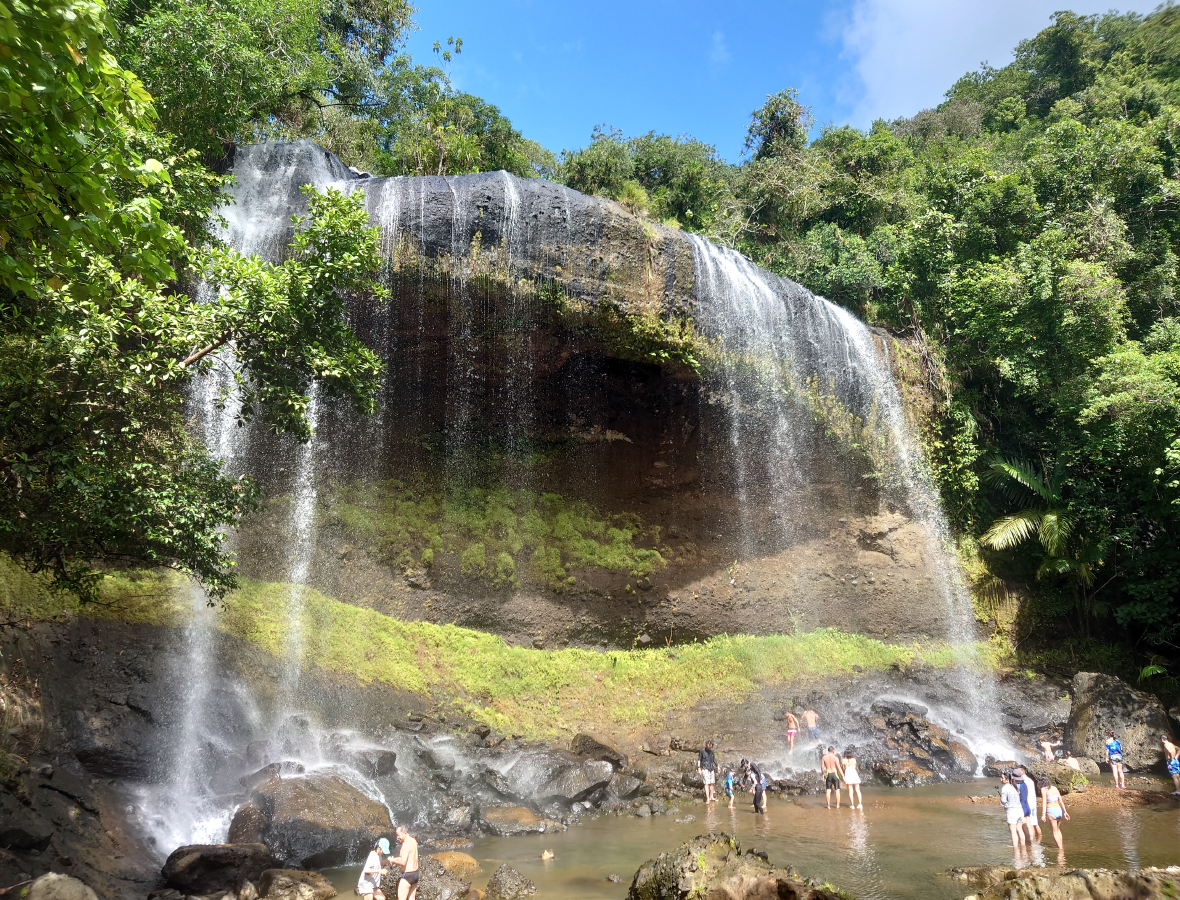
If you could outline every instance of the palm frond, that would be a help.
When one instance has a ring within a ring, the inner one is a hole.
[[[1061,557],[1065,554],[1067,540],[1073,528],[1073,518],[1063,510],[1057,509],[1044,510],[1039,533],[1040,542],[1050,556]]]
[[[1046,557],[1042,562],[1036,574],[1038,581],[1049,575],[1066,576],[1071,577],[1084,587],[1089,587],[1094,582],[1094,563],[1065,557]]]
[[[990,548],[1000,550],[1013,548],[1039,532],[1044,510],[1025,510],[1015,514],[997,519],[980,538],[980,543]]]
[[[1017,485],[1035,493],[1043,499],[1051,503],[1054,499],[1051,489],[1043,480],[1038,472],[1032,464],[1024,460],[996,457],[989,465],[989,471],[983,475],[983,480],[991,486],[996,487],[1010,499],[1015,501],[1021,493],[1012,489]]]

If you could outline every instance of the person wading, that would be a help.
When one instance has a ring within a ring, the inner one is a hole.
[[[863,809],[863,799],[861,793],[861,778],[858,771],[857,762],[852,749],[847,749],[844,754],[843,764],[842,762],[844,783],[847,785],[850,807],[854,809]]]
[[[741,759],[741,767],[745,777],[750,780],[755,813],[766,813],[765,798],[765,776],[758,765],[746,759]]]
[[[1168,773],[1172,777],[1176,790],[1172,791],[1174,795],[1180,795],[1180,747],[1173,743],[1168,735],[1164,734],[1161,739],[1165,753],[1166,764]]]
[[[833,746],[829,746],[826,753],[821,757],[821,771],[825,784],[825,793],[828,809],[831,809],[831,792],[835,789],[836,799],[836,809],[840,809],[841,797],[841,782],[843,767],[840,758],[835,754]]]
[[[1060,849],[1064,849],[1063,840],[1060,825],[1060,819],[1070,820],[1063,798],[1056,786],[1052,784],[1047,776],[1040,776],[1038,783],[1041,791],[1042,806],[1041,811],[1041,821],[1050,823],[1056,845]]]
[[[399,825],[396,830],[396,836],[401,845],[399,856],[388,861],[393,865],[402,866],[403,872],[398,882],[398,900],[411,900],[415,897],[420,874],[419,863],[418,843],[415,838],[411,836],[404,825]]]
[[[1017,786],[1024,815],[1023,825],[1028,835],[1028,841],[1030,845],[1036,841],[1040,841],[1042,837],[1041,829],[1037,822],[1036,814],[1037,800],[1036,785],[1022,765],[1013,771],[1013,783]]]
[[[1024,842],[1025,836],[1023,825],[1025,815],[1018,790],[1013,783],[1013,776],[1006,769],[1001,775],[1000,804],[1005,809],[1007,822],[1013,847],[1018,850]]]
[[[1107,739],[1104,745],[1107,757],[1107,761],[1111,768],[1116,788],[1125,789],[1125,779],[1121,743],[1115,736],[1115,732],[1111,729],[1107,734]]]
[[[390,848],[387,838],[381,838],[374,845],[365,862],[356,890],[359,895],[366,900],[386,900],[381,888],[382,878],[387,871],[381,864],[381,855],[388,855]]]
[[[698,770],[704,786],[705,798],[706,803],[716,802],[715,788],[717,765],[714,753],[714,743],[709,739],[698,753]]]

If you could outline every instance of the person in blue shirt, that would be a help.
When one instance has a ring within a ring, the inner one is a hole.
[[[1108,763],[1110,764],[1116,788],[1125,788],[1125,780],[1121,742],[1116,738],[1114,730],[1108,730],[1105,745]]]
[[[728,798],[728,805],[730,809],[734,808],[735,784],[735,775],[733,770],[728,770],[726,774],[725,783],[725,791]]]

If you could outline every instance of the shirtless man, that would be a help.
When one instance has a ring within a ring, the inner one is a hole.
[[[396,831],[396,837],[401,846],[400,852],[398,856],[389,860],[389,864],[401,866],[404,871],[397,884],[398,894],[398,900],[411,900],[415,897],[419,878],[419,862],[418,843],[414,837],[409,834],[407,828],[403,825],[398,825]]]
[[[801,715],[802,720],[807,727],[809,739],[819,739],[819,734],[817,725],[818,719],[818,715],[812,709],[807,709]]]
[[[793,713],[787,712],[785,717],[786,723],[786,735],[789,747],[789,752],[793,753],[796,738],[799,728],[799,720]]]
[[[1053,751],[1053,748],[1062,746],[1062,742],[1051,743],[1047,738],[1039,742],[1046,762],[1054,762],[1056,757]]]
[[[1173,742],[1167,734],[1163,734],[1161,739],[1165,753],[1167,770],[1173,780],[1176,790],[1172,793],[1175,795],[1180,795],[1180,747]]]
[[[831,809],[831,792],[834,788],[836,794],[836,809],[840,809],[841,793],[841,780],[843,772],[843,765],[840,759],[834,752],[834,747],[829,746],[821,759],[821,772],[824,778],[825,786],[825,794],[827,802],[827,808]]]
[[[1063,761],[1065,765],[1075,771],[1081,771],[1080,763],[1072,755],[1069,751],[1065,751]]]

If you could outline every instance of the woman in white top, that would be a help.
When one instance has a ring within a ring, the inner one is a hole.
[[[1000,803],[1006,812],[1006,820],[1010,830],[1013,847],[1019,850],[1024,840],[1024,831],[1022,827],[1024,813],[1018,789],[1014,786],[1010,773],[1002,772],[1001,777]]]
[[[861,779],[857,766],[857,762],[851,749],[845,751],[843,764],[844,780],[849,792],[850,807],[856,809],[863,809],[863,799],[861,793]]]
[[[390,851],[390,846],[387,838],[381,838],[376,842],[365,863],[356,889],[358,894],[366,900],[385,900],[381,887],[382,877],[387,871],[381,864],[381,855],[388,855]]]

